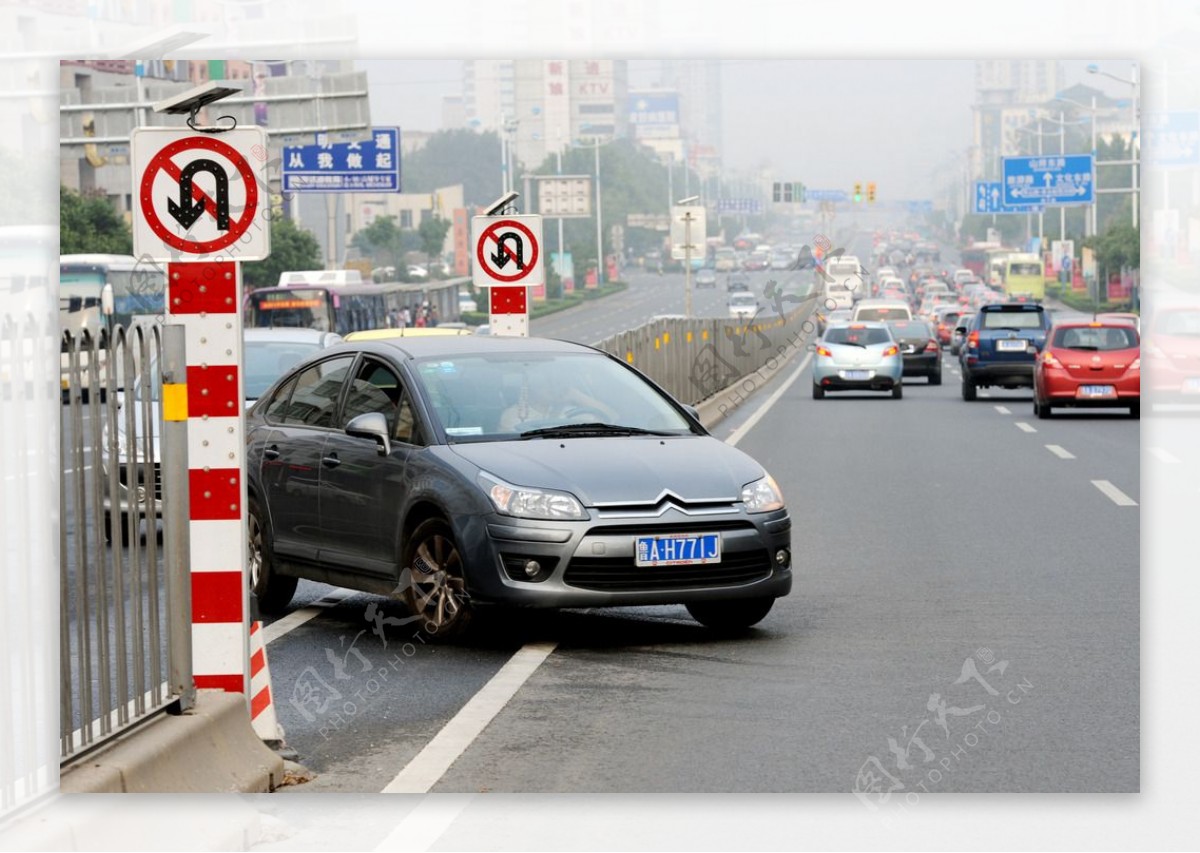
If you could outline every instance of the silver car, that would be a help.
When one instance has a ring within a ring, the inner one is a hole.
[[[897,342],[887,324],[881,322],[831,323],[817,343],[810,346],[815,355],[813,366],[813,399],[823,399],[827,391],[856,390],[890,391],[894,399],[902,399],[903,358]]]

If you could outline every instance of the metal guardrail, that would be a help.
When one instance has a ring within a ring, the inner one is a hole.
[[[815,298],[789,295],[788,301],[800,305],[784,314],[750,320],[662,318],[600,341],[594,346],[632,364],[683,403],[695,405],[782,356],[810,331],[805,322],[816,306]]]
[[[60,440],[60,761],[74,759],[160,712],[186,708],[191,696],[190,589],[176,529],[186,526],[186,499],[180,525],[178,499],[167,508],[162,493],[161,460],[170,460],[186,438],[163,431],[161,404],[163,376],[182,371],[183,329],[149,324],[114,329],[103,344],[96,336],[64,333],[62,340],[67,402],[63,407]],[[158,547],[158,517],[162,516],[168,554]]]

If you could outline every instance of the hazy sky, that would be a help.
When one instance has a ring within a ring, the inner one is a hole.
[[[935,173],[948,168],[970,143],[974,86],[973,60],[831,60],[733,59],[721,61],[725,164],[740,171],[766,166],[780,179],[801,181],[814,188],[847,188],[855,181],[876,181],[882,198],[926,198]],[[369,72],[372,121],[417,130],[439,130],[443,95],[461,95],[462,63],[455,59],[359,60],[359,66]],[[1084,72],[1089,59],[1064,60],[1065,87],[1084,81],[1118,97],[1127,97],[1129,88]],[[657,63],[651,60],[630,60],[630,85],[654,83]],[[1101,60],[1102,67],[1119,76],[1130,76],[1129,62]]]

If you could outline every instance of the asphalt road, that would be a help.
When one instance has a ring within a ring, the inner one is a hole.
[[[294,615],[270,628],[269,638],[310,614],[311,618],[268,645],[277,707],[289,743],[317,777],[293,792],[411,790],[446,792],[776,792],[861,791],[865,804],[898,809],[903,794],[979,791],[1135,791],[1139,790],[1139,424],[1118,412],[1070,413],[1037,422],[1028,391],[984,390],[974,404],[959,399],[953,360],[946,356],[945,385],[907,387],[905,397],[836,394],[814,402],[806,363],[799,362],[716,430],[761,461],[780,482],[795,521],[796,587],[755,630],[735,639],[716,637],[676,606],[496,616],[481,639],[457,647],[422,644],[399,605],[359,593],[306,609],[331,588],[302,582]],[[534,333],[597,339],[635,318],[682,309],[682,282],[633,277],[629,293],[535,322]],[[724,292],[698,298],[698,312],[721,309]]]

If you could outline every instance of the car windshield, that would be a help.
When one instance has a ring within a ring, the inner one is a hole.
[[[982,327],[986,329],[1008,328],[1017,329],[1037,329],[1042,328],[1042,311],[988,311],[983,313]]]
[[[887,343],[892,340],[890,333],[886,328],[878,327],[865,327],[844,326],[827,329],[824,341],[831,344],[860,345],[861,346]]]
[[[602,354],[578,353],[471,354],[417,360],[417,375],[433,414],[450,443],[513,440],[536,430],[590,426],[593,433],[620,427],[628,432],[649,431],[657,434],[686,435],[693,431],[688,421],[663,395],[636,373]]]
[[[1076,327],[1060,328],[1054,336],[1052,345],[1057,348],[1088,351],[1106,351],[1130,349],[1138,347],[1137,333],[1131,326],[1120,327]]]
[[[319,343],[309,343],[269,341],[252,342],[248,340],[244,346],[244,392],[247,399],[258,399],[281,376],[302,360],[320,349]]]
[[[748,306],[752,307],[756,304],[753,294],[745,293],[747,294],[735,294],[730,297],[730,304],[737,307],[744,307]]]
[[[876,321],[885,320],[908,313],[906,309],[898,306],[879,306],[875,307],[859,308],[857,319],[861,320]]]
[[[889,326],[892,330],[895,337],[908,339],[919,338],[932,338],[932,332],[930,328],[926,323],[919,321],[900,321],[889,323]]]

